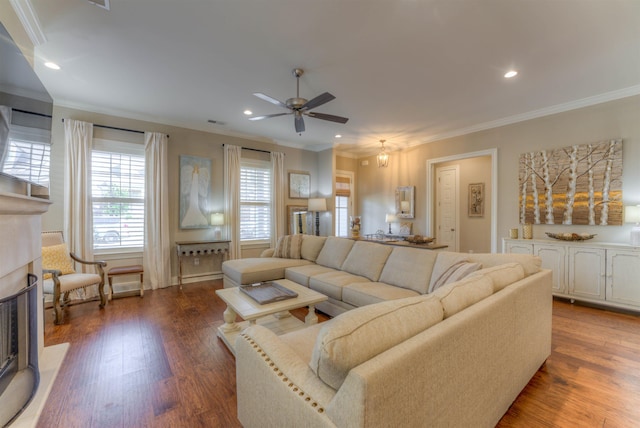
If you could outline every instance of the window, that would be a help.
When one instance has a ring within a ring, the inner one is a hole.
[[[336,194],[335,201],[335,232],[337,237],[348,237],[350,228],[351,202],[352,173],[345,172],[344,175],[340,174],[336,174],[335,190]]]
[[[11,130],[9,136],[9,145],[5,160],[2,166],[2,172],[6,173],[49,188],[50,150],[50,131],[35,128],[31,128],[15,125],[11,125]]]
[[[271,237],[271,166],[269,162],[248,160],[242,160],[241,164],[240,181],[240,241],[268,241]]]
[[[145,173],[144,150],[143,145],[110,141],[94,140],[94,146],[91,169],[92,189],[93,233],[94,249],[125,248],[142,248],[144,239],[144,181]]]

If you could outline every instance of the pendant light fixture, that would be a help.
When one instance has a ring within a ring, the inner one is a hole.
[[[385,149],[384,144],[386,140],[380,140],[382,150],[377,156],[377,163],[378,167],[387,167],[389,163],[389,156],[385,151]]]

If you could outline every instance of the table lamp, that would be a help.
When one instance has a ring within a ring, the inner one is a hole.
[[[211,226],[215,226],[214,235],[214,236],[216,240],[220,240],[221,238],[221,230],[220,226],[224,225],[224,215],[221,213],[212,213],[211,216]]]
[[[631,229],[630,236],[630,244],[635,247],[640,246],[640,205],[633,206],[625,206],[625,223],[635,223],[635,226]]]
[[[310,198],[308,201],[308,210],[314,212],[315,212],[316,224],[315,235],[319,237],[319,224],[320,226],[319,217],[319,212],[327,211],[326,200],[325,198]]]
[[[389,213],[385,215],[385,222],[389,224],[389,228],[388,233],[391,234],[392,232],[391,227],[391,223],[396,222],[397,220],[397,218],[395,214],[393,214]]]

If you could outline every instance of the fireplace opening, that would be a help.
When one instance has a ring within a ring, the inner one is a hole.
[[[17,418],[34,396],[39,383],[37,323],[37,284],[38,280],[35,275],[27,274],[27,286],[14,295],[0,299],[0,404],[0,426],[7,426]]]

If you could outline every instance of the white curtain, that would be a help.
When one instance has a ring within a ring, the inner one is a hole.
[[[272,152],[271,154],[272,182],[272,205],[271,220],[272,226],[271,247],[275,248],[278,238],[286,234],[286,228],[283,228],[283,220],[285,217],[285,184],[284,161],[284,153]]]
[[[9,136],[11,120],[12,112],[11,108],[0,104],[0,172],[4,164],[5,157],[9,150]]]
[[[67,119],[64,123],[65,137],[64,215],[64,237],[70,250],[82,259],[87,260],[93,260],[93,235],[91,192],[91,157],[93,138],[93,124],[81,121]],[[94,297],[98,291],[92,287],[86,289],[86,297]],[[94,272],[94,267],[80,264],[75,267],[82,267],[83,272]]]
[[[224,166],[225,214],[227,221],[228,236],[230,240],[230,248],[229,259],[235,259],[241,258],[240,237],[240,177],[241,147],[230,145],[224,145]]]
[[[145,132],[145,223],[143,261],[143,265],[145,273],[145,283],[152,289],[163,288],[171,285],[170,254],[168,176],[168,138],[166,134]]]

